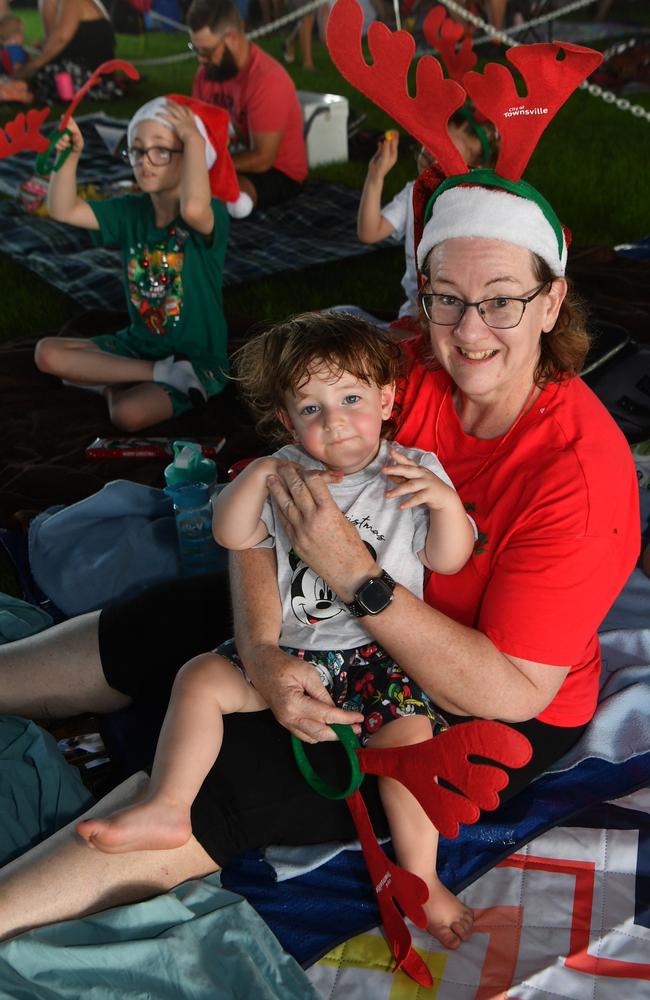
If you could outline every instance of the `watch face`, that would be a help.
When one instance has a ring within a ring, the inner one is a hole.
[[[386,582],[380,578],[371,578],[358,591],[357,598],[360,605],[370,614],[376,614],[384,610],[392,600],[392,590]]]

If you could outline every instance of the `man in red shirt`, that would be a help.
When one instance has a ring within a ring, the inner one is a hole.
[[[192,96],[225,108],[230,114],[232,138],[231,150],[241,190],[250,196],[254,205],[263,208],[286,200],[299,192],[308,170],[301,109],[293,81],[282,66],[247,38],[241,16],[231,0],[194,0],[188,11],[191,45],[201,62],[193,83]]]

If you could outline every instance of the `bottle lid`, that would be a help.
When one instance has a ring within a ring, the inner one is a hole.
[[[200,507],[205,505],[209,502],[210,494],[210,485],[204,482],[198,482],[194,483],[177,483],[166,487],[164,492],[171,497],[175,506],[180,509],[188,509]]]
[[[212,483],[216,475],[216,465],[214,461],[203,457],[201,447],[196,442],[176,441],[172,445],[174,456],[173,460],[164,470],[165,482],[170,486],[180,483],[188,483],[195,482]]]

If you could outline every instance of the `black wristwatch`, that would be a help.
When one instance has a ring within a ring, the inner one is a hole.
[[[355,617],[362,617],[368,615],[375,615],[385,610],[393,600],[393,592],[397,582],[383,569],[380,576],[371,578],[361,585],[355,594],[352,602],[346,605],[350,613]]]

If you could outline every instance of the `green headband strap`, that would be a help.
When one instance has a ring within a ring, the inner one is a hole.
[[[323,780],[313,769],[307,758],[303,742],[292,735],[291,740],[294,756],[299,769],[307,782],[316,792],[327,798],[336,800],[346,798],[358,790],[365,776],[361,771],[356,751],[359,746],[359,742],[351,726],[338,724],[332,724],[331,728],[335,731],[348,757],[351,772],[348,787],[342,790],[335,789]]]
[[[561,223],[549,202],[531,185],[525,181],[512,181],[497,175],[491,168],[478,168],[466,174],[456,175],[445,179],[432,194],[427,204],[424,216],[424,227],[431,218],[434,203],[439,196],[446,191],[461,185],[481,186],[487,188],[503,190],[533,202],[539,207],[554,233],[557,241],[560,259],[564,249],[564,235]]]
[[[483,166],[487,165],[491,159],[492,151],[490,142],[485,128],[479,124],[471,110],[467,106],[462,106],[458,112],[468,124],[480,141],[482,152],[481,162]]]

